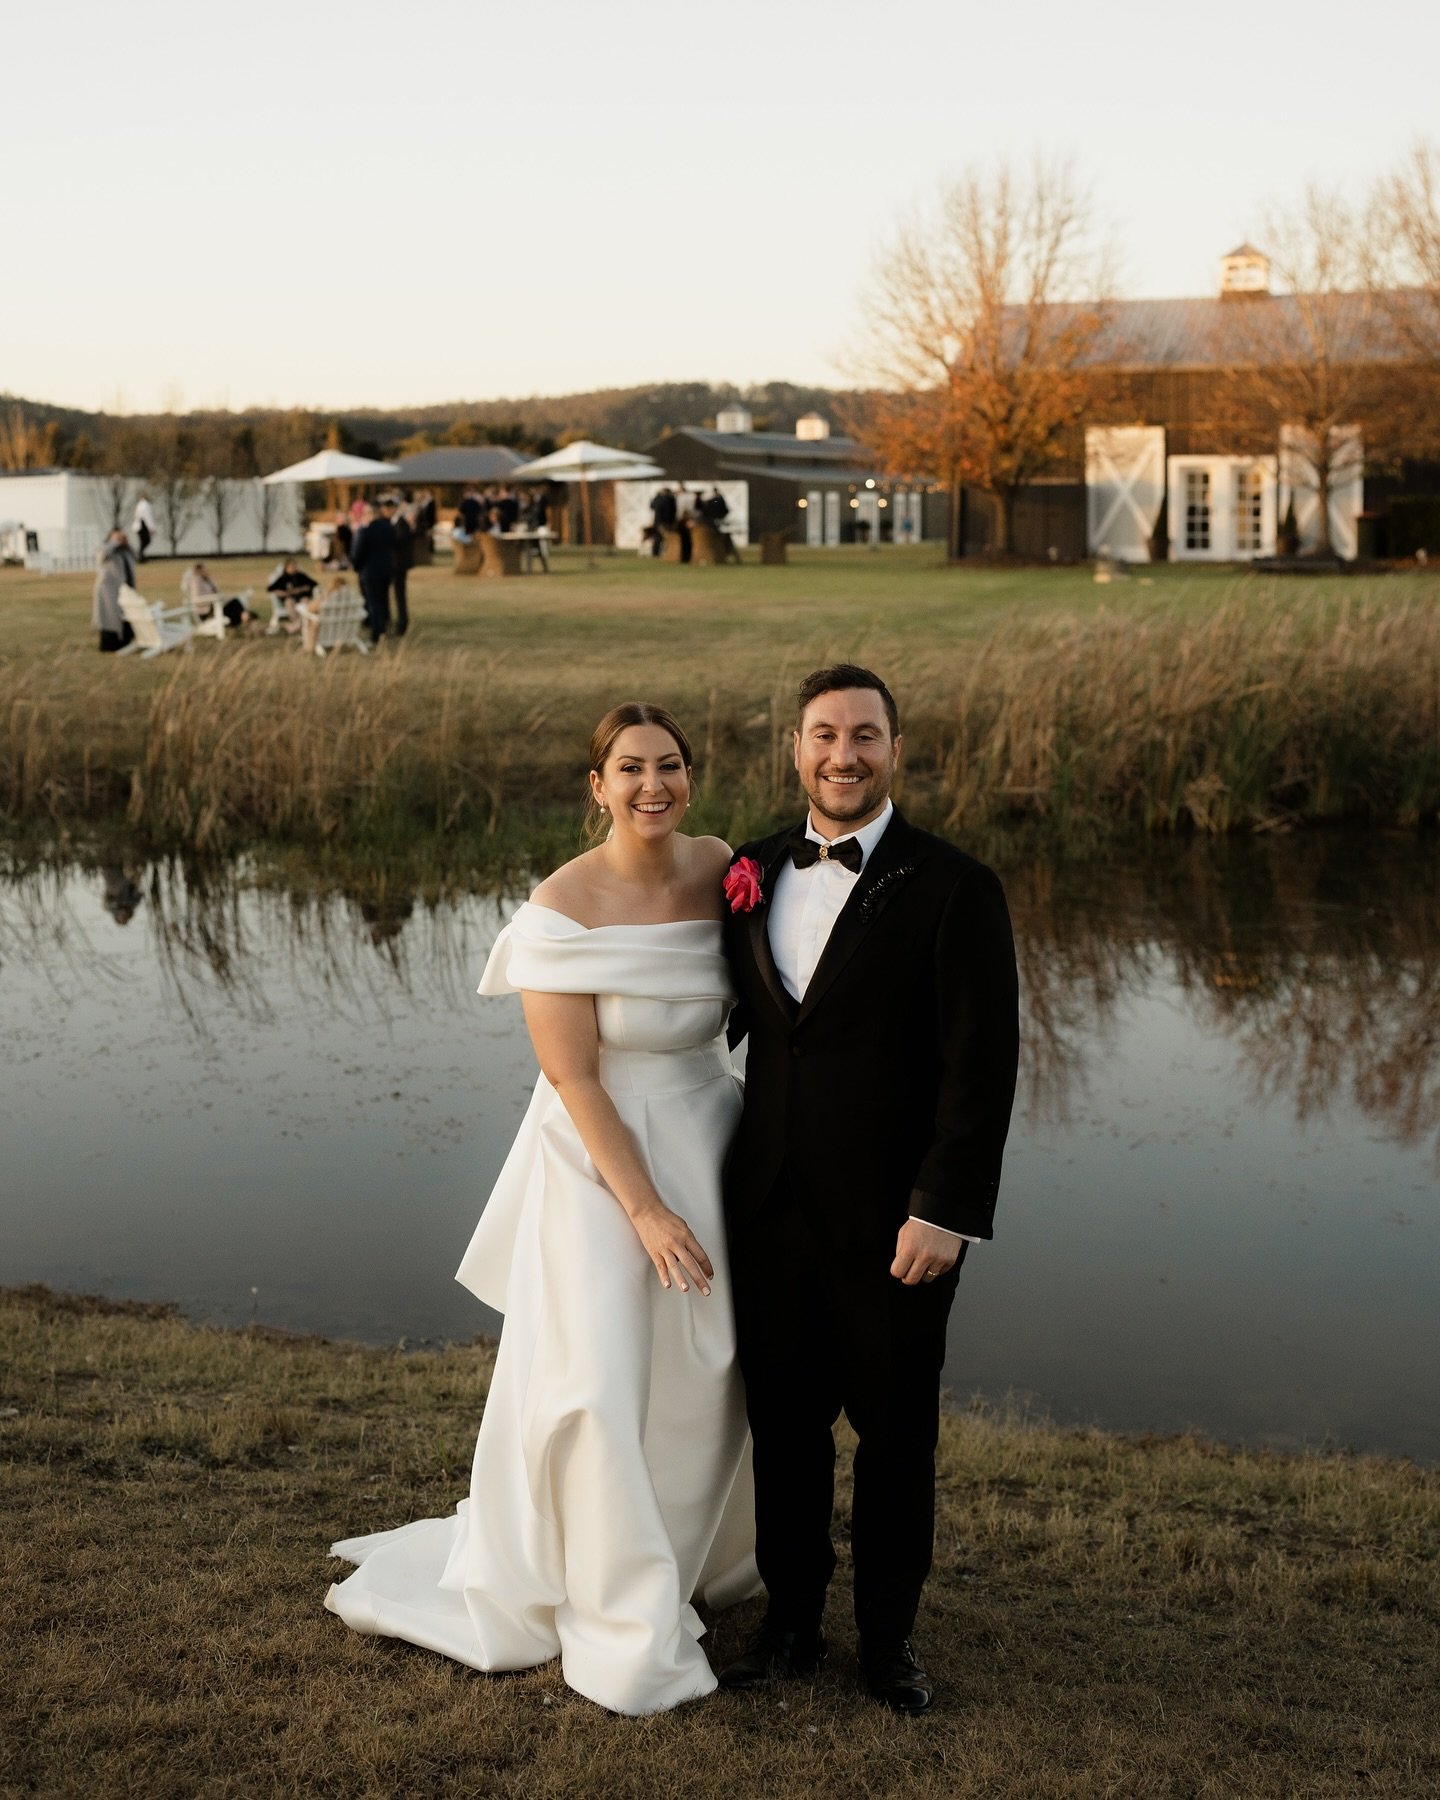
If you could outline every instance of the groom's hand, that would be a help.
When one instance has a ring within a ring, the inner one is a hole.
[[[956,1235],[911,1217],[898,1233],[896,1253],[889,1272],[905,1285],[913,1286],[948,1272],[957,1260],[961,1241]]]

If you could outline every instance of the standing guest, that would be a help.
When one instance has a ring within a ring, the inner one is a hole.
[[[548,531],[548,498],[543,488],[536,488],[529,491],[522,516],[525,528],[529,531],[542,533]],[[547,536],[540,536],[527,541],[525,547],[525,565],[528,573],[533,567],[533,557],[538,554],[546,573],[550,572]]]
[[[132,518],[131,535],[138,550],[138,562],[143,563],[146,559],[146,553],[155,533],[156,523],[152,506],[147,493],[142,492],[136,502]]]
[[[327,562],[327,567],[345,567],[350,565],[350,557],[353,544],[354,533],[348,521],[342,518],[336,524],[333,535],[331,554]]]
[[[651,505],[652,515],[656,529],[661,532],[675,527],[678,515],[678,509],[675,490],[662,486],[652,498]]]
[[[350,560],[360,582],[368,624],[374,643],[380,643],[388,631],[390,622],[390,589],[393,577],[395,556],[395,532],[390,520],[372,505],[366,505],[364,521],[352,544]]]
[[[268,583],[266,591],[274,597],[276,604],[275,616],[267,630],[270,635],[283,629],[293,635],[301,628],[296,610],[297,604],[308,600],[314,594],[317,585],[313,577],[299,568],[296,558],[287,558]]]
[[[507,485],[501,490],[497,500],[497,505],[501,515],[503,531],[513,530],[519,522],[520,512],[520,504],[518,496],[513,487]]]
[[[407,576],[413,562],[414,532],[406,507],[400,506],[395,496],[385,496],[381,503],[383,514],[391,523],[395,541],[393,562],[394,634],[397,638],[405,635],[408,628]]]
[[[99,633],[99,648],[102,653],[117,653],[133,640],[133,631],[121,612],[119,598],[121,587],[133,587],[136,577],[136,564],[124,531],[117,527],[108,534],[99,555],[92,597],[92,626]]]
[[[466,490],[460,504],[459,513],[467,538],[461,541],[470,541],[481,533],[484,508],[478,494],[473,487]]]
[[[435,528],[438,516],[436,503],[433,493],[426,488],[418,494],[419,510],[418,528],[428,534]]]

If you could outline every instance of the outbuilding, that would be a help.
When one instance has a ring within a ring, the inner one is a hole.
[[[737,407],[719,413],[714,429],[684,426],[648,446],[647,455],[666,472],[671,484],[706,490],[715,485],[728,497],[727,483],[743,483],[749,541],[788,531],[795,541],[818,547],[865,541],[908,542],[946,538],[947,493],[922,479],[896,481],[886,475],[860,441],[832,433],[828,420],[815,412],[798,418],[793,433],[755,431],[749,410]]]

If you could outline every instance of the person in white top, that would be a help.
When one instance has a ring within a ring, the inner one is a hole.
[[[136,502],[133,513],[130,536],[135,544],[138,562],[144,563],[148,548],[154,537],[156,528],[155,514],[147,493],[142,492]]]
[[[730,1040],[748,1036],[745,1106],[724,1174],[739,1347],[754,1448],[758,1566],[770,1599],[765,1624],[720,1681],[734,1689],[813,1672],[826,1657],[822,1610],[836,1558],[830,1538],[836,1419],[843,1410],[857,1434],[851,1538],[862,1673],[873,1695],[898,1712],[924,1712],[934,1687],[910,1640],[933,1548],[934,1452],[947,1318],[967,1243],[989,1238],[1016,1078],[1018,1043],[1016,961],[1003,889],[991,870],[904,819],[889,797],[902,748],[895,702],[881,678],[855,665],[835,665],[801,683],[793,756],[810,809],[802,823],[740,850],[726,879],[732,907],[727,943],[739,995]]]

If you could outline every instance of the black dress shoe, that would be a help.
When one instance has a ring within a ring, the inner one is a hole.
[[[785,1629],[766,1619],[752,1637],[741,1656],[722,1671],[719,1677],[720,1687],[739,1692],[773,1682],[814,1675],[826,1661],[828,1648],[824,1635],[818,1628],[809,1631]]]
[[[930,1677],[919,1661],[909,1639],[898,1639],[860,1646],[860,1666],[866,1685],[873,1696],[896,1712],[912,1715],[926,1712],[933,1704],[934,1692]]]

